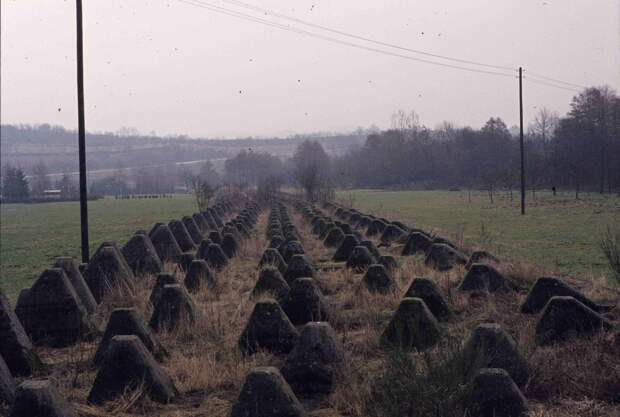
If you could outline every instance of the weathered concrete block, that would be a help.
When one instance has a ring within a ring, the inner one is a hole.
[[[111,340],[88,397],[88,402],[95,405],[99,405],[117,398],[127,390],[137,388],[140,384],[144,384],[144,389],[152,400],[162,403],[168,403],[174,399],[178,392],[171,379],[155,360],[139,338],[134,335],[126,335],[122,336],[114,336]]]

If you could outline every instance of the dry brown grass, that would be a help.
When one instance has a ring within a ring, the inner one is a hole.
[[[519,263],[500,265],[501,271],[511,277],[523,290],[513,293],[471,298],[455,289],[466,271],[461,268],[443,274],[426,268],[420,256],[401,258],[401,269],[394,275],[400,289],[396,294],[380,295],[369,293],[361,282],[361,276],[330,262],[334,249],[328,250],[312,235],[300,216],[291,208],[289,213],[299,229],[307,255],[318,267],[318,282],[334,311],[331,323],[342,342],[345,352],[345,362],[333,392],[328,396],[303,402],[311,416],[344,416],[361,417],[368,414],[368,403],[375,379],[384,373],[388,356],[379,346],[379,337],[412,279],[418,275],[434,279],[443,291],[457,315],[444,325],[445,339],[427,354],[411,354],[420,364],[429,366],[457,349],[473,327],[482,322],[497,322],[512,336],[533,368],[531,382],[523,389],[532,403],[531,417],[598,416],[619,416],[619,407],[609,400],[620,388],[620,349],[605,335],[540,349],[534,342],[535,317],[519,314],[518,307],[531,283],[546,272],[534,266]],[[89,361],[96,349],[98,341],[81,343],[65,349],[39,349],[48,367],[41,376],[49,377],[83,416],[227,416],[249,369],[262,365],[281,366],[283,359],[266,353],[244,358],[237,348],[237,341],[257,299],[249,298],[258,275],[257,264],[267,243],[264,236],[267,215],[263,213],[250,239],[246,240],[237,256],[224,271],[218,273],[215,289],[204,288],[192,295],[198,311],[195,324],[187,322],[177,330],[158,334],[158,338],[171,355],[161,364],[171,376],[182,395],[173,404],[163,405],[151,402],[140,389],[129,392],[117,400],[102,407],[92,407],[85,403],[95,375]],[[95,319],[102,330],[112,309],[123,306],[135,306],[145,321],[150,318],[151,308],[148,301],[155,277],[146,277],[137,283],[132,297],[115,291],[108,295]],[[618,304],[619,294],[594,280],[574,283],[590,296]],[[398,255],[399,247],[381,249],[386,253]],[[179,281],[184,277],[170,265],[166,265],[167,271],[176,273]]]

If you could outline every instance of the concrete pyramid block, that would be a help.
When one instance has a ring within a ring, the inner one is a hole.
[[[209,233],[208,238],[212,243],[216,243],[221,245],[223,240],[222,236],[219,231],[215,230],[214,230]]]
[[[357,272],[361,272],[368,268],[372,264],[376,263],[376,260],[365,246],[359,246],[355,247],[347,260],[346,265],[347,268],[352,269]]]
[[[404,256],[408,256],[413,255],[417,253],[424,253],[431,247],[433,243],[431,239],[426,235],[422,233],[418,232],[412,232],[409,236],[402,250],[401,255]]]
[[[15,393],[15,382],[2,356],[0,354],[0,403],[12,404],[14,399]]]
[[[459,251],[448,245],[443,243],[434,243],[427,252],[425,260],[425,264],[439,271],[447,271],[458,265],[465,265],[467,262],[467,258],[461,253]]]
[[[143,383],[146,392],[152,400],[162,403],[169,403],[179,394],[171,379],[160,366],[138,337],[134,335],[125,335],[123,336],[114,336],[110,342],[88,397],[88,402],[95,405],[99,405],[117,398],[128,389],[134,389]]]
[[[208,223],[210,229],[218,229],[223,227],[223,223],[219,215],[212,208],[202,213],[205,219]]]
[[[133,273],[126,267],[117,250],[111,246],[103,246],[94,255],[89,262],[84,275],[85,280],[96,302],[100,304],[106,293],[112,290],[116,290],[124,292],[131,292],[133,285],[132,283],[134,278]]]
[[[293,256],[288,264],[284,277],[290,285],[295,279],[300,278],[315,278],[316,272],[312,264],[308,261],[304,255],[298,254]]]
[[[164,285],[174,284],[178,283],[175,277],[168,273],[161,273],[157,275],[156,281],[153,287],[149,298],[149,302],[154,306],[159,298],[163,289]]]
[[[330,316],[330,309],[324,296],[313,278],[298,278],[291,284],[289,293],[282,302],[282,307],[285,312],[293,324],[298,325],[306,324],[311,321],[328,321]]]
[[[598,311],[599,306],[578,291],[572,288],[558,278],[550,277],[541,277],[534,283],[521,307],[521,312],[529,314],[534,314],[540,312],[547,304],[550,299],[555,296],[567,296],[572,297],[579,301],[594,311]]]
[[[15,400],[9,413],[9,417],[77,417],[78,415],[63,397],[48,380],[26,380],[20,384],[15,393]]]
[[[380,264],[371,264],[367,270],[363,278],[363,282],[366,288],[371,292],[383,293],[384,294],[396,291],[398,289],[396,283],[390,274],[389,274],[384,266]]]
[[[259,263],[259,268],[263,268],[267,266],[274,266],[279,270],[281,274],[285,274],[288,266],[284,259],[278,250],[273,248],[268,248],[264,251]]]
[[[519,417],[523,416],[527,413],[528,407],[526,399],[505,370],[497,368],[483,368],[478,371],[468,389],[468,394],[466,402],[467,406],[466,414],[469,415],[483,417]]]
[[[118,308],[113,310],[108,321],[104,334],[99,344],[93,360],[96,365],[100,365],[104,358],[113,337],[121,335],[134,335],[138,337],[147,349],[156,359],[160,360],[167,356],[166,350],[162,347],[146,324],[140,317],[135,308]]]
[[[404,298],[401,302],[398,308],[381,337],[381,344],[386,347],[407,350],[414,350],[423,351],[435,345],[439,340],[441,336],[441,330],[438,322],[426,305],[423,300],[416,298]]]
[[[360,246],[366,247],[374,259],[380,259],[382,255],[381,254],[375,244],[370,240],[364,240],[359,243]]]
[[[227,223],[221,230],[222,237],[226,234],[232,234],[238,241],[242,241],[243,237],[235,225],[231,223]]]
[[[538,344],[547,345],[563,341],[572,336],[583,337],[590,336],[599,331],[611,329],[612,325],[609,321],[595,311],[591,309],[580,301],[570,296],[554,296],[549,301],[545,307],[536,325],[536,340]]]
[[[240,337],[239,336],[238,346],[243,353],[250,355],[256,353],[259,349],[263,349],[275,354],[285,354],[290,352],[293,348],[298,337],[298,333],[294,326],[276,301],[263,301],[256,304]]]
[[[489,323],[485,323],[477,326],[465,343],[463,350],[464,359],[468,367],[466,374],[467,379],[470,379],[477,370],[481,368],[500,368],[505,370],[519,387],[525,385],[529,377],[529,372],[527,363],[525,359],[518,350],[515,342],[511,336],[501,329],[500,325]]]
[[[323,240],[323,245],[328,248],[338,248],[342,243],[345,238],[345,234],[341,228],[334,226],[328,232]]]
[[[211,228],[207,221],[206,217],[201,213],[193,213],[192,218],[198,227],[202,234],[207,233]]]
[[[141,233],[135,233],[129,240],[122,249],[122,253],[134,274],[140,276],[159,273],[162,269],[162,263],[156,250],[151,240],[148,235]]]
[[[193,241],[183,222],[179,220],[173,220],[168,223],[168,226],[179,246],[183,252],[188,252],[196,250],[196,246]]]
[[[207,209],[207,210],[202,212],[202,214],[210,230],[217,230],[223,227],[223,223],[221,219],[217,213],[211,209]]]
[[[61,257],[56,259],[53,267],[62,269],[65,273],[70,282],[75,290],[83,305],[89,314],[93,314],[97,309],[98,305],[80,271],[77,262],[72,257]]]
[[[344,352],[332,327],[326,322],[310,322],[304,326],[295,347],[287,357],[281,370],[282,374],[296,394],[308,394],[329,393],[332,389],[335,377],[344,360]]]
[[[429,309],[438,320],[446,320],[452,316],[452,312],[441,291],[434,281],[428,278],[418,277],[412,281],[404,297],[415,298],[419,298],[423,300]]]
[[[191,264],[196,258],[195,252],[183,252],[178,260],[178,261],[177,265],[181,272],[186,272],[188,271]]]
[[[508,279],[493,267],[485,264],[473,264],[463,279],[458,288],[463,291],[486,291],[490,292],[507,291],[511,289],[512,285],[508,280]]]
[[[201,259],[205,260],[207,254],[208,248],[210,244],[215,243],[209,239],[203,239],[200,244],[197,250],[196,255],[196,259]]]
[[[190,296],[184,288],[177,284],[170,284],[164,286],[159,297],[157,298],[149,324],[149,326],[157,331],[164,330],[174,330],[184,323],[193,323],[195,320],[195,308]]]
[[[352,234],[349,234],[344,237],[334,255],[332,259],[336,262],[345,262],[349,257],[353,251],[355,247],[359,245],[358,239]]]
[[[100,244],[97,250],[92,257],[95,257],[99,251],[105,247],[112,247],[114,251],[118,254],[118,257],[123,267],[127,272],[130,278],[131,283],[134,279],[132,270],[123,254],[118,245],[115,241],[105,241]]]
[[[282,244],[278,249],[283,257],[285,262],[288,263],[294,255],[299,254],[304,254],[305,252],[300,242],[293,240],[294,241],[289,241]]]
[[[230,417],[307,417],[306,412],[293,392],[278,370],[273,367],[258,367],[251,370],[246,377],[245,381],[238,398],[231,411]]]
[[[182,217],[182,221],[190,236],[192,240],[195,245],[199,245],[203,238],[203,236],[199,226],[196,223],[193,217],[187,216]]]
[[[171,231],[167,225],[161,224],[154,230],[150,236],[153,244],[162,263],[171,262],[176,263],[183,252]]]
[[[63,270],[59,268],[52,268],[44,271],[24,297],[20,299],[14,311],[34,344],[55,347],[61,347],[68,346],[82,339],[91,339],[96,332],[96,328],[84,306]]]
[[[289,286],[276,267],[266,266],[260,270],[258,279],[252,292],[252,297],[256,297],[262,294],[267,293],[272,294],[276,300],[281,301],[286,297],[290,290]]]
[[[206,288],[213,289],[217,283],[214,275],[211,271],[206,261],[200,259],[192,261],[186,274],[184,281],[186,288],[191,292],[197,292],[202,288]]]
[[[390,273],[391,273],[395,271],[399,268],[399,266],[398,262],[394,256],[388,255],[382,255],[378,257],[378,263],[384,266],[386,270]]]
[[[318,238],[324,243],[324,241],[328,235],[334,228],[338,228],[338,227],[334,222],[330,221],[328,221],[323,228]],[[341,231],[343,230],[340,230],[342,238],[344,237],[344,232]],[[338,246],[333,246],[336,247]]]
[[[499,259],[489,252],[484,250],[475,250],[470,256],[466,265],[466,268],[469,269],[473,264],[478,263],[499,263],[500,261]]]
[[[381,235],[387,226],[386,222],[380,219],[374,219],[370,224],[366,232],[366,236],[371,237],[379,235]]]
[[[228,258],[222,249],[220,245],[213,243],[208,246],[205,256],[204,260],[208,263],[209,266],[217,271],[223,270],[228,264]]]
[[[10,372],[14,376],[26,376],[30,375],[41,366],[41,362],[32,344],[30,339],[18,318],[12,309],[6,296],[0,291],[0,354],[5,360]],[[26,304],[27,295],[26,291],[22,303]]]
[[[389,246],[393,243],[406,236],[407,232],[398,226],[394,224],[390,224],[385,227],[380,237],[381,244],[385,246]]]
[[[223,236],[221,247],[224,252],[229,258],[233,258],[237,253],[238,249],[238,245],[237,241],[233,235],[228,233]]]

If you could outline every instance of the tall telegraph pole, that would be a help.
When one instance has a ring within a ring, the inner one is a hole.
[[[519,99],[520,121],[520,171],[521,177],[520,181],[521,189],[521,214],[524,215],[525,213],[525,173],[524,150],[524,145],[523,122],[523,107],[522,84],[522,67],[519,67]]]
[[[81,248],[82,262],[87,263],[89,259],[88,213],[87,208],[87,197],[85,132],[84,99],[83,59],[83,40],[82,17],[82,0],[76,0],[76,15],[77,31],[76,35],[77,43],[77,82],[78,104],[78,129],[79,151],[79,172],[80,194],[80,210],[81,232]]]

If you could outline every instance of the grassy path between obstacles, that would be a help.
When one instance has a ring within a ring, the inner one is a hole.
[[[78,202],[63,202],[59,203],[27,204],[0,204],[0,285],[14,304],[20,289],[30,286],[43,270],[51,265],[56,257],[65,256],[80,257],[80,222]],[[89,202],[89,233],[91,253],[104,241],[113,240],[122,246],[137,229],[148,229],[156,222],[162,222],[188,215],[196,211],[195,199],[187,195],[176,195],[172,198],[116,200],[109,198]]]
[[[471,202],[466,191],[401,191],[354,190],[338,192],[337,197],[341,203],[394,220],[398,219],[412,226],[430,230],[441,231],[457,241],[463,240],[465,244],[480,245],[506,258],[530,262],[544,267],[554,272],[591,276],[610,275],[610,270],[598,244],[607,225],[620,226],[620,198],[616,195],[583,194],[581,200],[575,200],[574,194],[560,193],[555,197],[549,192],[537,192],[535,201],[529,191],[527,197],[527,212],[524,217],[519,214],[518,194],[514,193],[513,201],[505,192],[497,192],[492,205],[486,192],[471,192]]]

